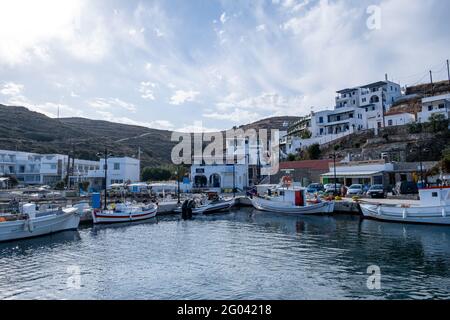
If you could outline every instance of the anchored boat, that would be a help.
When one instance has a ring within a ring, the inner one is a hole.
[[[148,204],[142,204],[140,205],[128,203],[119,203],[121,204],[113,205],[112,209],[102,210],[96,209],[92,211],[93,222],[96,224],[105,223],[116,223],[132,221],[136,221],[148,219],[156,217],[158,207],[154,203]]]
[[[294,189],[278,188],[274,195],[269,195],[265,197],[253,197],[251,200],[252,204],[257,210],[281,213],[287,213],[303,215],[314,214],[323,214],[332,213],[334,210],[334,201],[323,201],[317,198],[309,202],[306,196],[306,189]]]
[[[77,208],[62,208],[43,211],[38,211],[35,204],[24,204],[21,214],[8,214],[0,216],[0,242],[41,236],[67,230],[77,230],[80,220],[80,216],[77,212]]]
[[[420,205],[415,206],[409,205],[390,205],[360,203],[361,210],[364,217],[387,221],[411,223],[436,224],[450,225],[450,187],[432,187],[419,190],[420,201]]]

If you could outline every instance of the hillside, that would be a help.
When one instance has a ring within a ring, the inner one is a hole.
[[[96,160],[96,154],[108,147],[116,156],[136,156],[140,146],[142,166],[156,166],[170,163],[171,150],[175,143],[170,141],[172,132],[169,131],[82,118],[69,118],[55,119],[36,112],[31,111],[23,107],[8,106],[0,105],[0,149],[15,150],[40,153],[54,153],[67,154],[73,150],[76,158]],[[277,128],[282,129],[284,123],[298,119],[294,117],[275,117],[261,120],[241,127],[245,129]]]

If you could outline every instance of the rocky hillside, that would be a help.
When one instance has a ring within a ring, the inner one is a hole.
[[[172,132],[168,131],[149,128],[81,118],[71,118],[55,119],[36,112],[31,111],[23,107],[17,107],[0,105],[0,149],[15,150],[42,153],[54,153],[67,154],[73,150],[76,158],[97,160],[96,154],[108,147],[116,156],[136,156],[141,147],[141,158],[143,166],[157,166],[171,163],[170,155],[174,142],[170,141]],[[292,117],[276,117],[241,126],[244,129],[255,128],[253,129],[270,128],[283,129],[285,124],[298,118]]]

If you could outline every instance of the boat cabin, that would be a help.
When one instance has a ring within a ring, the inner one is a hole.
[[[428,206],[435,206],[450,205],[450,187],[431,187],[429,188],[424,188],[419,190],[419,194],[421,205]]]
[[[293,189],[283,188],[279,188],[275,191],[277,191],[279,200],[285,202],[293,204],[291,205],[300,206],[306,206],[307,202],[306,194],[306,190],[304,189]]]

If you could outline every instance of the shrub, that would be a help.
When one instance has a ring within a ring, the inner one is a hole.
[[[169,169],[158,168],[147,167],[143,169],[142,174],[142,180],[145,181],[162,181],[170,179],[172,177],[172,173]]]

